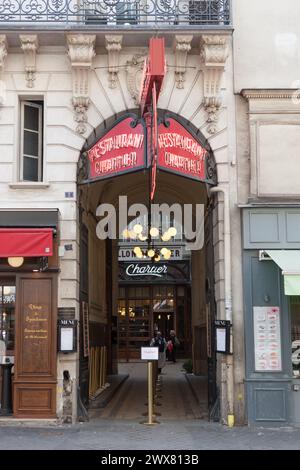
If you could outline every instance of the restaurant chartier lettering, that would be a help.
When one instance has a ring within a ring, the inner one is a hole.
[[[30,340],[48,340],[48,319],[47,306],[45,305],[28,304],[25,308],[25,319],[24,338]]]
[[[205,180],[205,164],[208,154],[207,150],[194,138],[192,134],[183,127],[180,123],[170,117],[165,123],[161,123],[159,127],[158,145],[159,149],[158,156],[158,164],[159,168],[163,169],[195,179],[200,181]]]
[[[147,143],[145,122],[134,115],[128,115],[119,121],[94,145],[87,152],[89,172],[87,182],[143,169],[147,167],[145,155],[145,148]],[[200,142],[196,135],[175,119],[167,116],[163,121],[159,120],[157,141],[158,147],[158,168],[195,180],[212,182],[206,171],[210,153],[205,144]]]
[[[99,178],[136,170],[145,166],[145,139],[144,130],[142,124],[135,121],[134,117],[127,117],[119,122],[87,152],[89,161],[89,173],[91,178]]]

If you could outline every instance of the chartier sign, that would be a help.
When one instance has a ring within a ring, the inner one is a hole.
[[[145,120],[132,113],[128,113],[116,121],[112,127],[94,144],[83,153],[79,162],[79,184],[89,183],[145,169],[151,165],[151,160],[147,159],[147,131]],[[158,156],[157,167],[162,171],[170,172],[191,179],[204,182],[211,185],[216,185],[215,165],[212,153],[203,140],[193,132],[186,121],[168,112],[163,118],[159,118],[158,133]]]
[[[126,173],[136,171],[145,167],[145,131],[142,123],[137,121],[132,116],[128,116],[117,122],[110,131],[106,134],[87,152],[89,164],[89,179],[92,180],[104,179],[108,177],[117,176]]]
[[[173,118],[170,118],[159,125],[158,138],[158,168],[167,171],[201,181],[206,180],[205,169],[205,161],[208,154],[207,150],[194,138],[190,132],[186,130],[183,126]]]
[[[167,282],[190,283],[190,263],[187,261],[173,261],[164,263],[138,262],[140,261],[124,262],[119,262],[119,282],[126,282],[124,283],[133,282],[135,283],[140,282],[160,282],[162,281]]]

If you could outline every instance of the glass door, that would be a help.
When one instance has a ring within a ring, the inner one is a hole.
[[[151,310],[150,289],[147,287],[127,287],[119,289],[118,314],[118,353],[119,359],[124,359],[128,361],[132,359],[140,359],[141,347],[149,345],[151,332]]]

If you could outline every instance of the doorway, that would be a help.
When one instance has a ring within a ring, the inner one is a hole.
[[[145,286],[128,285],[119,287],[118,312],[118,359],[127,361],[139,359],[142,346],[148,346],[155,331],[160,331],[165,338],[168,338],[171,330],[175,330],[181,345],[178,352],[179,357],[184,357],[190,353],[189,349],[191,326],[190,324],[191,318],[188,308],[190,304],[189,298],[190,292],[189,286],[165,285],[151,285]]]
[[[211,407],[217,401],[216,376],[216,356],[214,351],[212,330],[216,309],[214,294],[214,252],[212,214],[215,208],[209,197],[206,185],[217,183],[215,162],[212,152],[200,131],[178,116],[166,111],[160,111],[162,122],[172,119],[178,122],[178,128],[185,127],[197,144],[206,148],[209,156],[203,167],[205,177],[202,181],[185,177],[174,171],[157,171],[155,204],[167,205],[169,212],[149,220],[149,213],[134,211],[130,214],[127,209],[140,204],[149,209],[150,170],[134,171],[104,173],[109,166],[101,166],[102,172],[93,177],[88,171],[90,162],[87,154],[111,136],[110,131],[124,135],[124,130],[118,130],[117,123],[133,117],[123,113],[118,121],[113,117],[102,125],[91,135],[82,151],[78,166],[78,182],[81,225],[86,227],[88,246],[81,246],[81,293],[85,283],[86,303],[88,307],[89,345],[107,348],[107,367],[108,383],[114,375],[122,375],[124,367],[131,368],[134,361],[139,362],[142,346],[148,346],[156,329],[162,330],[163,335],[168,337],[172,329],[176,331],[180,344],[178,359],[185,359],[197,377],[205,373],[203,390],[207,396],[207,382],[211,384],[210,391]],[[175,203],[182,215],[187,204],[192,208],[192,225],[196,228],[197,208],[203,207],[204,243],[198,250],[186,249],[187,241],[182,218],[177,221],[174,210]],[[93,369],[93,362],[90,357],[80,356],[80,368],[86,365],[87,378]],[[106,219],[99,215],[105,206],[112,214],[104,225]],[[114,154],[107,152],[106,159],[114,165]],[[81,381],[80,388],[88,403],[89,397]],[[104,229],[108,239],[99,237],[99,229]],[[150,233],[150,226],[158,232],[156,236]],[[144,146],[146,162],[148,149]],[[140,117],[134,112],[137,124]],[[202,360],[209,364],[202,368]],[[141,127],[134,126],[136,134]],[[80,340],[85,342],[81,331]],[[200,336],[197,328],[202,329]],[[123,203],[126,197],[126,209]],[[153,250],[155,256],[149,255]]]

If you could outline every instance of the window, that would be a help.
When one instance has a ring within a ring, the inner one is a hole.
[[[218,24],[220,19],[221,8],[219,0],[213,1],[215,0],[189,0],[189,24],[200,24],[207,23]]]
[[[121,1],[108,3],[104,2],[91,3],[87,9],[85,9],[85,17],[86,23],[93,24],[137,24],[138,17],[137,8],[139,3],[134,0],[129,0],[127,1]]]
[[[42,181],[43,175],[43,114],[43,103],[40,101],[21,101],[21,153],[20,176],[20,181],[29,181],[38,182]]]
[[[291,346],[292,360],[293,376],[300,379],[300,297],[290,297],[291,323]]]
[[[0,354],[9,355],[14,355],[15,341],[15,306],[16,288],[13,282],[8,282],[4,283],[1,283],[0,288]]]
[[[132,2],[128,1],[126,2],[119,2],[116,6],[116,14],[117,24],[137,24],[137,16],[138,18],[137,9],[137,2]]]

